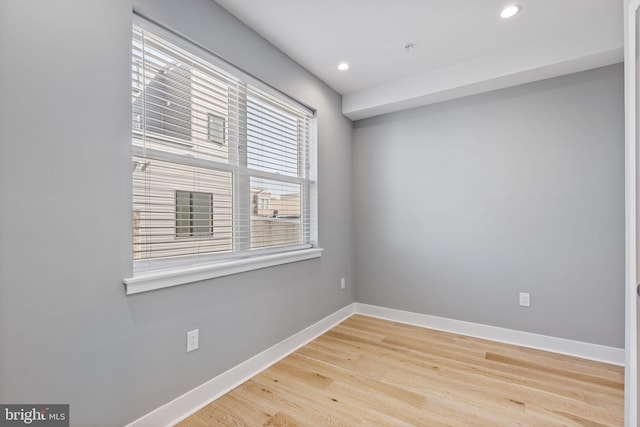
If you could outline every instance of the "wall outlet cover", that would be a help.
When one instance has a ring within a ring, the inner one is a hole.
[[[189,352],[198,349],[199,345],[199,329],[193,329],[195,330],[188,331],[187,334],[187,347],[186,351]]]

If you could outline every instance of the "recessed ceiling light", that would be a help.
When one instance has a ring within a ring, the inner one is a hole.
[[[343,62],[339,64],[338,67],[339,70],[344,71],[348,70],[350,67],[348,63],[344,62]]]
[[[500,15],[502,18],[508,18],[512,17],[517,14],[520,10],[520,6],[516,5],[511,5],[506,7],[502,10],[502,11]]]

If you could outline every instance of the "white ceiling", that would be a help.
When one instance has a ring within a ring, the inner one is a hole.
[[[343,95],[343,113],[353,119],[357,119],[505,87],[619,62],[623,60],[623,1],[617,0],[414,0],[215,0],[221,5],[330,86]],[[513,18],[503,20],[499,15],[504,6],[515,3],[521,6],[521,12]],[[337,64],[346,60],[352,68],[345,72],[338,71]],[[404,46],[413,42],[416,46],[408,52]]]

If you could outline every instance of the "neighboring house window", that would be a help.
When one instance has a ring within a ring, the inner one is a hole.
[[[271,201],[267,198],[261,198],[259,199],[260,205],[259,209],[264,210],[269,210],[270,202]]]
[[[132,129],[137,131],[141,131],[142,129],[142,118],[140,114],[138,113],[133,113],[132,120]]]
[[[224,144],[225,140],[225,119],[216,115],[209,113],[208,116],[208,139],[213,142],[220,144]]]
[[[213,194],[209,193],[182,191],[176,191],[176,236],[180,237],[193,236],[207,236],[213,234]]]
[[[142,89],[144,84],[143,80],[143,76],[140,62],[134,59],[132,63],[132,87],[134,90],[138,89]]]
[[[240,257],[245,258],[270,252],[289,252],[312,247],[315,233],[313,202],[316,185],[312,174],[315,169],[312,134],[313,112],[197,47],[137,17],[134,21],[132,49],[132,132],[133,244],[134,272],[161,269],[168,262],[190,263]]]
[[[271,214],[270,207],[272,195],[269,191],[264,190],[260,189],[252,189],[253,209],[253,216],[270,216]]]

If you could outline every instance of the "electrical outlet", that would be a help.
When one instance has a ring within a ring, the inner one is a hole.
[[[198,349],[199,343],[199,329],[193,329],[195,330],[188,331],[187,334],[187,347],[186,351],[189,352]]]
[[[520,293],[519,296],[519,305],[525,307],[530,307],[530,294],[528,293]]]
[[[343,290],[346,288],[346,281],[344,277],[342,277],[340,283],[340,289]]]

